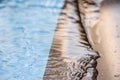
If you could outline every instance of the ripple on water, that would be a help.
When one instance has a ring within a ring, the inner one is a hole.
[[[42,80],[43,75],[45,68],[49,52],[52,41],[53,36],[56,25],[58,15],[60,11],[60,9],[63,3],[63,0],[18,0],[0,0],[0,79],[3,80]]]

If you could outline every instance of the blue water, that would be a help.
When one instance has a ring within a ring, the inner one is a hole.
[[[42,79],[45,69],[49,53],[53,38],[55,29],[56,27],[57,19],[61,10],[61,8],[63,4],[63,0],[4,0],[0,0],[0,80],[42,80]]]

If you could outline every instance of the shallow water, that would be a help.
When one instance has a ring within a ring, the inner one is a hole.
[[[56,27],[57,19],[61,9],[60,9],[63,4],[63,0],[4,0],[2,1],[0,0],[0,80],[42,80],[42,79],[47,61],[51,45],[54,33],[54,31]]]

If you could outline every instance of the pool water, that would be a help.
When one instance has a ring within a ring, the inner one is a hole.
[[[61,10],[61,8],[64,2],[63,0],[0,0],[0,80],[42,80],[46,65],[48,57],[52,42],[57,22],[57,19]]]

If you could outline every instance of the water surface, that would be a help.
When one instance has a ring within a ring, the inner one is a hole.
[[[2,0],[4,1],[0,1],[0,80],[42,80],[42,79],[47,61],[54,33],[54,31],[56,27],[57,19],[61,9],[60,9],[63,3],[63,0]]]

